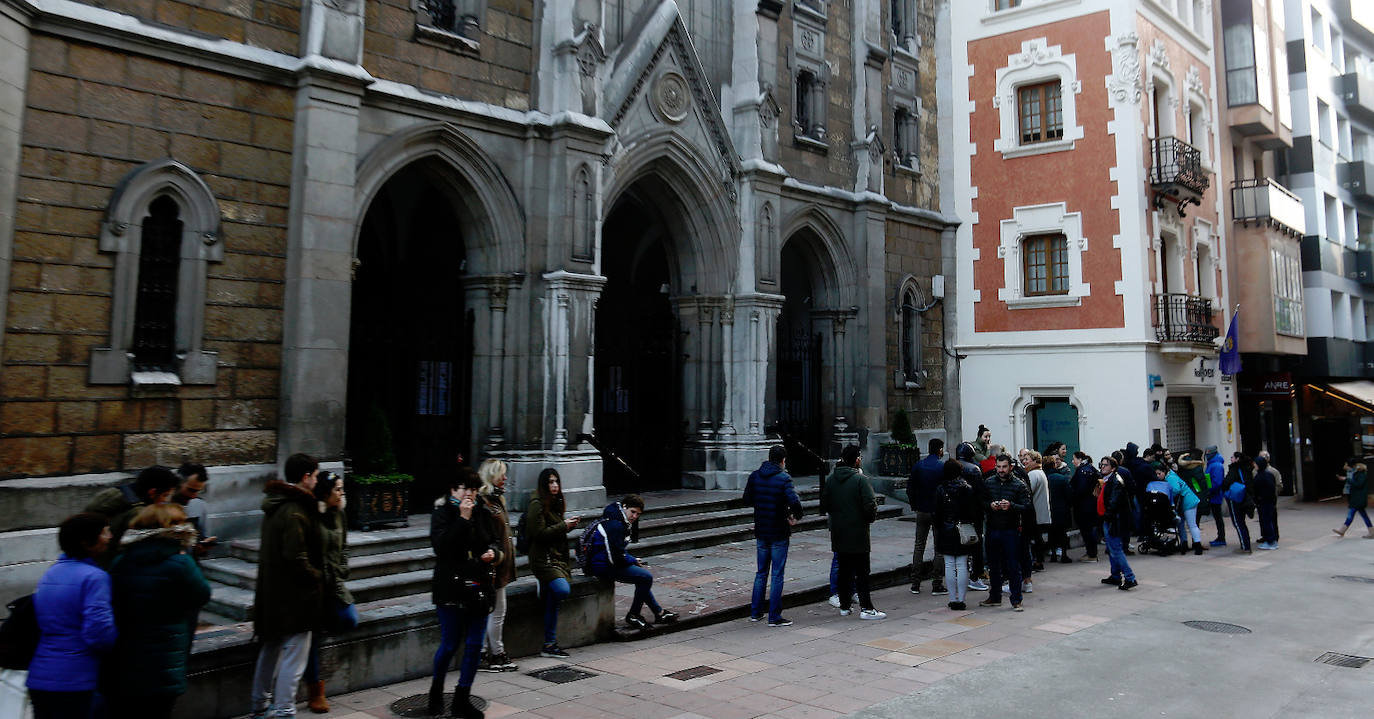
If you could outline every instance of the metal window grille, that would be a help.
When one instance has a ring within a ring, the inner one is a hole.
[[[143,220],[137,284],[133,343],[134,365],[137,370],[173,370],[175,359],[176,310],[183,224],[179,217],[179,207],[170,197],[162,196],[150,203],[149,214]]]

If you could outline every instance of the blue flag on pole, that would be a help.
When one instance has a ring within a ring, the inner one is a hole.
[[[1241,370],[1241,360],[1238,345],[1238,318],[1239,310],[1238,307],[1231,320],[1221,350],[1219,361],[1219,369],[1223,375],[1237,375]]]

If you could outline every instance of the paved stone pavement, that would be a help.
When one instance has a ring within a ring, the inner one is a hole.
[[[1349,574],[1374,575],[1368,561],[1374,544],[1329,533],[1344,516],[1341,506],[1293,503],[1284,499],[1280,508],[1281,550],[1244,555],[1222,548],[1198,557],[1132,557],[1142,586],[1128,593],[1102,586],[1097,580],[1107,572],[1107,563],[1055,564],[1035,576],[1035,592],[1026,598],[1024,614],[1006,608],[955,612],[944,607],[945,597],[911,596],[904,583],[875,593],[875,603],[889,614],[882,622],[840,616],[822,601],[786,611],[796,625],[778,629],[740,619],[645,638],[574,649],[571,661],[522,658],[519,673],[479,674],[474,693],[491,701],[487,717],[630,717],[654,719],[743,719],[753,717],[833,717],[866,710],[874,717],[914,716],[944,706],[943,715],[986,716],[1005,703],[1005,694],[980,690],[1015,675],[1014,697],[1045,697],[1047,713],[1066,696],[1091,696],[1094,703],[1051,713],[1080,717],[1106,710],[1129,716],[1240,716],[1222,706],[1202,711],[1144,709],[1157,691],[1177,697],[1226,694],[1212,689],[1214,673],[1229,660],[1243,671],[1249,658],[1232,637],[1185,630],[1159,648],[1157,621],[1123,637],[1112,630],[1165,611],[1220,621],[1242,613],[1247,624],[1281,620],[1284,611],[1299,612],[1336,632],[1356,592],[1374,592],[1374,586],[1331,581],[1340,604],[1310,612],[1302,600],[1302,585],[1287,585],[1284,605],[1261,602],[1241,613],[1225,589],[1244,585],[1247,597],[1279,591],[1292,571],[1335,573],[1326,564],[1348,567]],[[745,597],[742,569],[721,557],[750,558],[742,547],[660,560],[662,596],[699,597],[707,609]],[[332,698],[335,718],[390,717],[390,702],[428,690],[427,678]],[[828,558],[812,536],[796,541],[789,569],[816,579]],[[893,555],[909,546],[912,524],[889,520],[876,529],[875,553]],[[597,676],[562,685],[529,676],[525,672],[569,663]],[[1345,642],[1331,638],[1331,650],[1370,656],[1374,633],[1363,623]],[[1107,680],[1132,689],[1113,705],[1116,693],[1065,671],[1065,660],[1070,671],[1110,671]],[[703,665],[720,671],[684,682],[664,675]],[[1190,652],[1201,646],[1225,653],[1189,667]],[[1156,665],[1176,667],[1154,682],[1144,671]],[[1330,672],[1363,679],[1355,670],[1313,665]],[[1032,681],[1014,673],[1045,667]],[[961,703],[986,694],[978,707]],[[1268,716],[1283,715],[1273,703]],[[1098,657],[1113,658],[1105,668]]]

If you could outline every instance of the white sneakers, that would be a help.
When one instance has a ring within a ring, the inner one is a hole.
[[[828,601],[831,606],[835,608],[840,608],[840,600],[838,595],[833,594],[829,597]],[[858,595],[854,594],[851,598],[851,603],[858,603]]]
[[[885,613],[875,609],[862,609],[859,618],[862,620],[878,620],[886,618],[887,615]]]

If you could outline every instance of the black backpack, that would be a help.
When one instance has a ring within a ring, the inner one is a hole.
[[[33,595],[29,594],[14,600],[7,605],[9,616],[0,626],[0,668],[18,670],[27,670],[34,655],[39,641],[40,632],[33,603]]]

